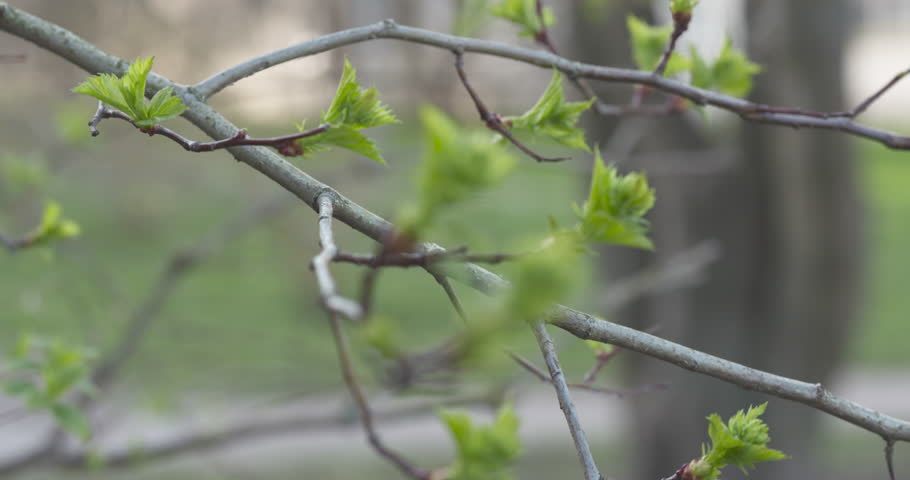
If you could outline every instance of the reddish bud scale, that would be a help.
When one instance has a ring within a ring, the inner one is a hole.
[[[687,30],[689,25],[691,21],[692,16],[691,12],[673,12],[672,17],[674,21],[674,27],[676,31],[681,33]]]

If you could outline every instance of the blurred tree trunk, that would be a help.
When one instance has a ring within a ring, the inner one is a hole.
[[[723,258],[710,268],[706,282],[696,288],[654,296],[631,307],[614,318],[639,327],[659,326],[659,335],[750,366],[814,382],[827,382],[843,354],[849,322],[857,308],[860,223],[848,138],[842,134],[770,127],[739,121],[741,130],[725,136],[734,153],[722,160],[723,170],[694,168],[681,175],[661,175],[663,164],[681,165],[669,154],[662,164],[623,164],[624,168],[648,169],[659,199],[651,218],[657,251],[652,254],[619,250],[607,256],[608,276],[616,278],[681,251],[707,238],[720,241]],[[843,45],[848,38],[846,0],[810,1],[768,0],[748,3],[750,56],[765,67],[752,96],[765,103],[829,110],[845,108],[841,75]],[[667,394],[643,396],[634,402],[636,442],[629,447],[639,456],[630,478],[662,478],[696,455],[706,438],[706,415],[715,411],[726,417],[738,409],[767,398],[643,358],[630,356],[628,370],[631,384],[668,381],[673,385]],[[772,427],[773,444],[794,458],[759,468],[750,478],[818,478],[813,461],[819,415],[804,407],[772,398],[767,418]],[[626,13],[644,8],[637,0],[610,0],[609,14],[599,19],[578,7],[575,20],[576,42],[574,55],[584,60],[617,65],[629,65],[625,25]],[[674,118],[654,120],[638,151],[698,150],[707,146],[697,121]],[[591,129],[592,141],[605,142],[616,122],[595,121]],[[611,92],[608,100],[617,104],[629,98]]]

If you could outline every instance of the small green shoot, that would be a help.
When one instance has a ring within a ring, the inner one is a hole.
[[[554,71],[551,82],[539,100],[530,110],[519,117],[504,118],[504,121],[518,131],[524,130],[532,134],[536,138],[548,138],[568,147],[587,151],[591,151],[585,140],[584,131],[576,125],[581,114],[590,108],[594,100],[579,102],[567,102],[564,95],[561,75],[558,71]]]
[[[636,173],[620,175],[614,166],[605,166],[599,152],[595,151],[594,167],[588,201],[581,207],[572,205],[580,221],[578,229],[586,241],[629,246],[646,249],[653,249],[653,244],[647,236],[649,225],[644,216],[655,204],[655,191],[650,187],[644,174]]]
[[[549,6],[544,8],[542,14],[543,23],[541,23],[541,17],[537,14],[536,5],[536,0],[502,0],[490,9],[490,13],[513,23],[520,27],[520,35],[526,37],[535,38],[544,28],[548,28],[556,23],[556,18]]]
[[[507,403],[500,408],[496,417],[492,424],[484,426],[475,425],[469,415],[462,411],[444,410],[438,413],[448,428],[456,445],[457,455],[445,478],[449,480],[510,480],[515,478],[510,468],[522,451],[518,431],[519,420],[512,405]]]
[[[695,480],[718,480],[722,468],[733,464],[745,473],[757,463],[761,462],[781,460],[788,458],[783,452],[766,447],[770,440],[768,426],[759,418],[765,411],[767,402],[756,407],[750,407],[747,412],[740,410],[725,424],[718,414],[708,416],[711,447],[702,446],[702,457],[691,462],[685,467]]]
[[[361,130],[399,122],[389,107],[380,102],[378,91],[374,87],[362,88],[357,81],[356,71],[346,58],[343,73],[334,98],[329,108],[322,115],[320,123],[330,125],[326,132],[297,140],[300,150],[304,156],[336,146],[358,153],[381,164],[385,164],[385,161],[373,140],[362,134]],[[297,125],[298,130],[302,132],[306,131],[305,121]]]
[[[745,97],[751,90],[753,85],[752,78],[761,71],[761,67],[748,59],[743,52],[732,46],[732,41],[728,38],[719,56],[710,64],[703,59],[694,47],[690,48],[691,56],[691,82],[694,86],[705,89],[715,89],[734,96]]]
[[[691,15],[693,10],[698,4],[700,0],[670,0],[670,6],[672,14],[680,14]]]
[[[171,87],[160,89],[148,102],[145,98],[146,78],[153,65],[154,57],[144,59],[138,58],[129,67],[126,73],[121,78],[111,74],[100,74],[90,77],[72,90],[76,92],[91,96],[112,107],[125,113],[131,117],[134,124],[141,128],[151,128],[164,121],[181,115],[186,109],[179,97],[175,96]]]
[[[672,24],[661,27],[649,25],[633,15],[628,15],[627,20],[627,26],[630,34],[633,59],[640,70],[652,71],[657,67],[670,39],[673,29]],[[674,52],[669,59],[664,75],[669,76],[689,69],[688,60]]]

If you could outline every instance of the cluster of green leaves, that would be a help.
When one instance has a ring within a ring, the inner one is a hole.
[[[591,151],[585,140],[585,132],[576,125],[581,114],[590,108],[595,99],[579,102],[566,102],[562,82],[562,76],[558,71],[554,71],[552,79],[544,93],[531,109],[519,117],[508,117],[503,119],[516,131],[524,131],[533,135],[535,139],[543,138],[552,140],[568,147],[587,151]]]
[[[417,208],[404,213],[401,223],[403,230],[415,234],[430,225],[434,216],[443,208],[466,198],[472,194],[500,183],[512,169],[516,162],[515,156],[499,143],[494,141],[487,131],[462,128],[437,108],[425,105],[419,113],[428,145],[422,166],[418,173],[419,200]]]
[[[556,18],[552,11],[549,7],[545,7],[542,12],[542,18],[537,14],[536,5],[536,0],[502,0],[490,9],[490,13],[515,24],[520,27],[520,35],[533,38],[545,28],[549,28],[556,23]]]
[[[488,6],[489,0],[462,0],[456,13],[453,28],[453,34],[460,36],[474,36],[483,28],[489,18],[488,11]]]
[[[750,61],[743,53],[732,46],[732,41],[728,38],[719,56],[710,64],[700,56],[694,47],[690,47],[691,63],[691,83],[698,88],[713,89],[736,96],[746,96],[751,90],[753,85],[752,77],[761,71],[761,67]]]
[[[41,222],[37,228],[28,237],[28,242],[29,246],[34,246],[46,244],[53,241],[65,239],[78,236],[81,231],[79,225],[70,219],[62,218],[62,210],[59,204],[53,201],[48,201],[45,206]]]
[[[58,339],[48,339],[23,333],[10,353],[4,372],[2,386],[6,393],[22,398],[28,408],[38,410],[49,410],[62,428],[85,440],[90,436],[90,426],[82,412],[68,403],[64,397],[71,391],[80,391],[86,394],[93,394],[94,390],[90,382],[90,361],[95,357],[92,351],[70,345]]]
[[[647,236],[649,225],[644,216],[655,204],[655,192],[648,184],[644,174],[634,172],[621,176],[614,167],[604,165],[600,153],[595,153],[594,166],[588,200],[580,207],[573,203],[573,207],[580,220],[578,231],[585,241],[629,246],[647,249],[653,249],[653,244]]]
[[[722,468],[728,465],[735,465],[747,474],[749,468],[754,468],[755,463],[787,459],[785,453],[766,447],[770,440],[768,426],[759,418],[765,411],[767,403],[754,407],[750,407],[747,412],[739,411],[725,424],[718,414],[713,414],[708,417],[709,425],[710,449],[703,445],[701,458],[692,461],[688,467],[689,472],[698,480],[718,480]]]
[[[450,480],[509,480],[514,478],[510,467],[521,453],[521,447],[518,431],[519,420],[512,405],[507,403],[502,406],[492,424],[483,426],[475,425],[468,414],[464,412],[447,410],[441,411],[439,415],[447,426],[456,444],[457,456],[446,477]]]
[[[346,58],[343,73],[334,98],[330,106],[321,116],[321,123],[329,125],[328,130],[323,133],[297,140],[303,156],[335,146],[356,152],[381,164],[385,162],[374,141],[360,132],[365,129],[399,122],[390,109],[380,101],[378,91],[373,87],[366,89],[361,87],[357,80],[356,71]],[[305,121],[296,126],[302,132],[306,131]]]
[[[760,67],[751,61],[739,50],[734,47],[729,38],[719,56],[710,63],[702,58],[694,46],[690,47],[690,59],[675,51],[671,56],[665,72],[667,76],[688,71],[691,75],[691,83],[699,88],[714,89],[734,96],[746,96],[752,88],[752,78],[761,71]],[[631,14],[627,19],[634,61],[640,70],[655,70],[669,42],[673,29],[673,25],[659,26],[651,26]],[[679,1],[674,0],[674,8],[690,7],[689,14],[697,2],[683,0]]]
[[[514,263],[514,273],[510,277],[513,283],[503,304],[504,317],[515,318],[525,321],[534,321],[540,319],[552,305],[566,300],[580,285],[579,264],[581,250],[577,247],[577,236],[556,234],[547,238],[541,249]]]
[[[154,95],[150,101],[146,101],[145,94],[147,76],[153,66],[154,56],[144,59],[138,58],[129,67],[126,73],[121,78],[111,74],[100,74],[90,77],[72,90],[76,92],[91,96],[100,101],[129,115],[135,125],[141,128],[150,128],[161,122],[181,115],[186,109],[179,97],[174,96],[172,87],[167,87],[160,90]]]

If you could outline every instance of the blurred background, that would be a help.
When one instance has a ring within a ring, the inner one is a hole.
[[[25,61],[0,63],[0,231],[13,236],[33,229],[49,197],[83,228],[81,237],[44,249],[0,256],[0,344],[8,349],[22,331],[54,336],[123,357],[95,414],[96,434],[89,447],[99,456],[119,454],[106,470],[75,458],[66,469],[22,462],[47,436],[52,423],[41,415],[0,415],[0,474],[5,478],[168,479],[399,478],[397,472],[368,449],[341,381],[327,324],[308,265],[317,250],[316,216],[288,194],[226,153],[190,154],[162,138],[147,138],[122,122],[106,121],[96,139],[84,127],[95,103],[69,91],[87,75],[66,61],[9,35],[0,34],[0,54],[25,54]],[[589,136],[620,169],[647,171],[659,197],[651,217],[656,251],[605,250],[590,266],[590,285],[573,304],[622,324],[657,329],[660,336],[754,367],[830,386],[838,394],[898,417],[910,418],[909,296],[905,293],[910,235],[910,156],[840,134],[760,126],[717,111],[662,118],[585,119]],[[668,382],[669,390],[621,398],[582,392],[576,398],[603,471],[612,478],[662,478],[696,455],[706,436],[704,417],[768,400],[773,445],[794,458],[758,469],[750,478],[885,478],[881,439],[801,406],[757,395],[628,353],[608,364],[602,384],[620,389]],[[8,3],[55,22],[122,59],[156,55],[155,71],[179,83],[191,84],[244,59],[335,31],[387,19],[448,33],[461,28],[458,0],[167,0],[81,1],[21,0]],[[255,136],[282,135],[328,106],[346,56],[364,83],[376,86],[404,123],[374,132],[389,167],[338,150],[295,162],[299,167],[388,219],[415,196],[412,177],[424,146],[415,113],[421,104],[434,103],[469,123],[477,114],[456,78],[449,52],[381,39],[284,64],[241,81],[212,99],[213,106]],[[750,97],[758,102],[828,111],[849,109],[905,68],[910,3],[898,0],[702,0],[683,45],[695,44],[710,58],[729,36],[764,68]],[[473,251],[510,251],[544,230],[548,214],[569,224],[572,203],[584,200],[590,157],[578,154],[569,165],[523,164],[502,188],[474,199],[439,223],[431,238],[445,245],[469,245]],[[444,388],[482,419],[504,384],[521,413],[525,452],[517,468],[519,479],[581,478],[580,467],[552,391],[503,356]],[[631,68],[625,23],[627,14],[667,22],[665,1],[562,0],[549,2],[556,12],[555,42],[566,57]],[[449,462],[453,447],[432,412],[446,398],[394,384],[365,347],[358,354],[387,442],[427,467]],[[389,271],[379,281],[377,312],[397,323],[400,336],[417,350],[437,344],[460,327],[439,287],[420,271]],[[550,79],[550,72],[509,61],[470,54],[465,61],[473,83],[494,111],[516,115],[531,106]],[[866,124],[907,132],[910,84],[897,87],[861,117]],[[589,348],[569,336],[557,337],[569,377],[580,378],[593,362]],[[492,19],[468,34],[533,47],[506,22]],[[338,227],[339,242],[344,250],[370,252],[372,244],[346,227]],[[596,85],[606,102],[623,105],[633,92],[629,86]],[[510,347],[541,364],[532,337],[519,331]],[[335,270],[344,292],[358,291],[359,270],[338,265]],[[895,450],[898,473],[910,470],[910,450],[899,444]],[[459,286],[469,311],[482,308],[486,300]],[[181,119],[172,127],[197,140],[202,135]],[[19,413],[14,399],[3,399],[3,409]],[[179,443],[203,432],[210,441]],[[62,451],[78,451],[78,443],[67,441]]]

